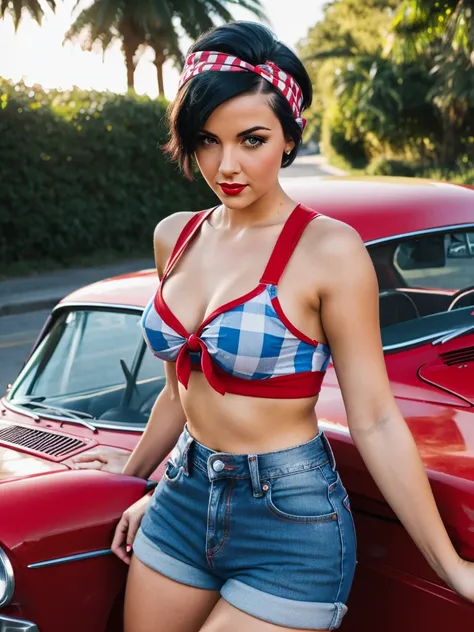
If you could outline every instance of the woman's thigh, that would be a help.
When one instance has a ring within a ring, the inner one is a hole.
[[[176,582],[152,570],[133,556],[131,561],[125,597],[124,632],[198,632],[221,596],[218,591],[206,590],[197,588]]]
[[[200,630],[200,632],[279,632],[304,632],[300,629],[284,627],[270,623],[256,618],[239,610],[221,598],[210,614]],[[329,632],[320,630],[310,632]]]

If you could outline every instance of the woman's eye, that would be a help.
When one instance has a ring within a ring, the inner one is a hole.
[[[200,142],[204,145],[213,145],[217,143],[217,141],[215,138],[207,136],[201,136],[200,138]]]
[[[258,147],[265,143],[266,142],[263,138],[255,136],[250,136],[246,138],[244,142],[250,147],[255,148],[253,147]]]

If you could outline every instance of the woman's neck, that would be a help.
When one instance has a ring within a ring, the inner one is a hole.
[[[231,231],[255,227],[260,227],[273,225],[283,223],[287,218],[296,205],[296,204],[283,190],[279,184],[277,189],[266,194],[250,205],[241,209],[233,209],[222,205],[217,214],[213,214],[212,223],[214,227]]]

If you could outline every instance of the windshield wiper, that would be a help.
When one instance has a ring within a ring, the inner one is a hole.
[[[471,324],[466,327],[461,327],[433,341],[432,344],[433,345],[443,344],[449,341],[466,334],[474,330],[474,324]]]
[[[10,400],[12,404],[13,404],[34,409],[39,409],[52,412],[62,416],[66,416],[79,422],[96,433],[97,428],[90,423],[83,420],[86,419],[96,419],[91,414],[80,411],[77,411],[61,407],[45,404],[37,400],[44,400],[44,397],[31,397],[26,398],[22,398]]]

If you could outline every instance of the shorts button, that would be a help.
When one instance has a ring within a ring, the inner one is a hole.
[[[220,460],[215,460],[212,465],[214,471],[218,472],[222,471],[225,467],[225,463]]]

